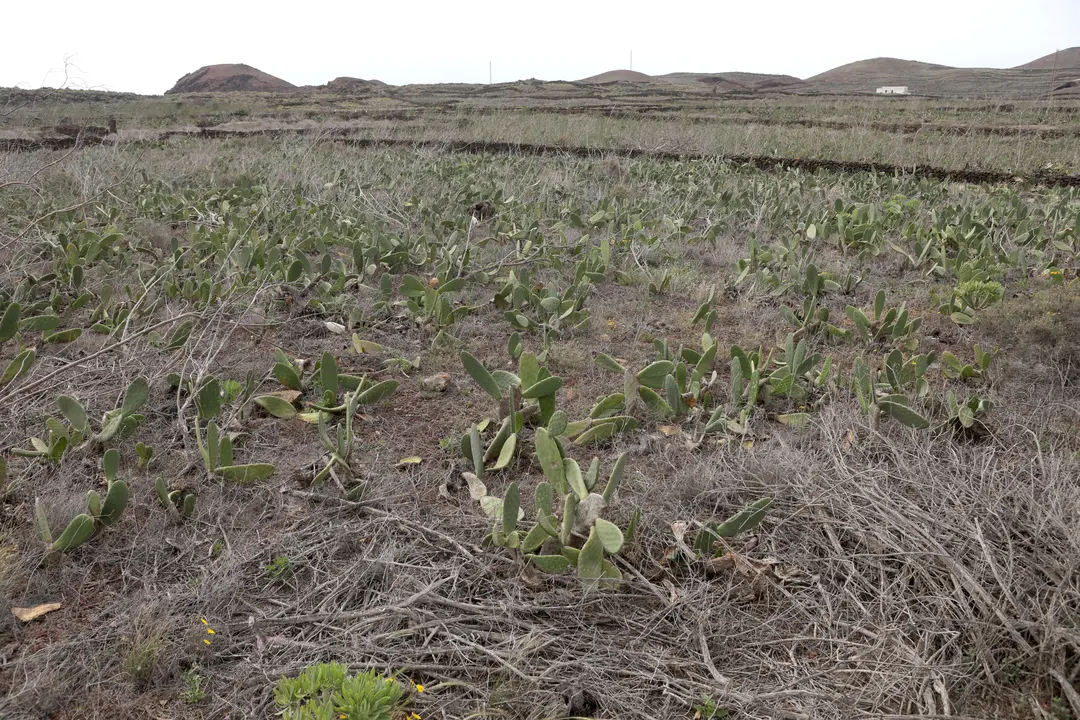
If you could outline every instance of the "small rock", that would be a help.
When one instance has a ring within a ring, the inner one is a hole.
[[[445,391],[449,387],[450,377],[447,373],[440,373],[421,379],[421,388],[428,391],[441,392]]]

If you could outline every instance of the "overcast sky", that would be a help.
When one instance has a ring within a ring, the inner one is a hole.
[[[488,82],[488,61],[493,61],[494,81],[577,79],[630,65],[644,73],[742,71],[789,74],[804,78],[854,60],[883,56],[970,67],[1011,67],[1060,49],[1080,45],[1080,0],[754,0],[667,0],[660,2],[565,0],[532,3],[480,0],[471,3],[309,0],[305,2],[205,0],[159,3],[110,0],[96,3],[51,0],[45,4],[17,1],[6,3],[2,15],[6,31],[0,47],[0,86],[54,86],[63,81],[64,58],[70,58],[72,85],[160,95],[185,74],[210,63],[245,63],[298,85],[321,84],[342,75],[400,84],[427,82]]]

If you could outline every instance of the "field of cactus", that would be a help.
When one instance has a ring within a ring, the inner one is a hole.
[[[0,596],[10,610],[0,624],[0,716],[7,718],[529,718],[1080,718],[1080,281],[1080,189],[1031,178],[992,184],[895,174],[753,167],[719,159],[553,152],[526,154],[340,143],[300,134],[286,137],[191,137],[0,154]]]

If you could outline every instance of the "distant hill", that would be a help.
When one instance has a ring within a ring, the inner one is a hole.
[[[998,98],[1027,99],[1043,97],[1062,81],[1068,79],[1069,73],[1062,77],[1060,72],[1036,68],[1030,69],[957,68],[935,64],[892,58],[876,58],[847,64],[812,77],[806,81],[806,87],[814,92],[867,94],[873,93],[878,86],[908,86],[910,94],[943,97]],[[1044,57],[1028,65],[1043,62]]]
[[[296,86],[245,64],[217,64],[203,67],[182,77],[166,94],[205,92],[276,92],[294,89]]]
[[[366,80],[358,78],[342,76],[334,79],[325,85],[326,89],[338,92],[347,92],[368,91],[388,87],[387,83],[377,80]]]
[[[655,80],[652,76],[636,71],[622,69],[607,72],[583,79],[578,82],[596,84],[615,82],[654,82]]]
[[[905,79],[917,79],[937,70],[949,69],[948,66],[891,58],[883,57],[858,61],[843,65],[809,78],[807,82],[814,82],[836,84],[851,84],[856,83],[862,85],[871,84],[886,77],[891,85],[903,85]]]
[[[788,75],[765,74],[741,72],[702,73],[680,72],[662,75],[657,78],[676,83],[701,83],[715,87],[724,91],[735,90],[749,91],[768,90],[793,90],[805,82],[801,79]]]
[[[1073,69],[1080,68],[1080,47],[1074,47],[1055,52],[1014,68],[1020,70],[1036,70]]]

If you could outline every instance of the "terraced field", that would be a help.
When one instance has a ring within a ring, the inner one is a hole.
[[[10,143],[0,160],[0,590],[12,612],[0,629],[0,716],[16,718],[572,718],[1080,718],[1080,438],[1078,434],[1080,198],[1072,138],[1052,133],[905,133],[898,127],[823,127],[836,110],[813,105],[811,128],[785,120],[800,112],[779,102],[770,123],[716,128],[677,112],[670,118],[422,110],[413,120],[304,121],[294,109],[275,117],[262,97],[235,133],[207,132],[161,114],[162,100],[122,100],[118,134],[72,133],[64,143]],[[51,136],[26,118],[104,125],[110,109],[28,104],[9,114],[4,137],[39,142]],[[708,110],[723,117],[767,112],[753,103]],[[996,109],[972,110],[974,124],[1003,123]],[[1058,107],[1049,124],[1067,127],[1075,116]],[[862,117],[883,122],[869,100]]]

